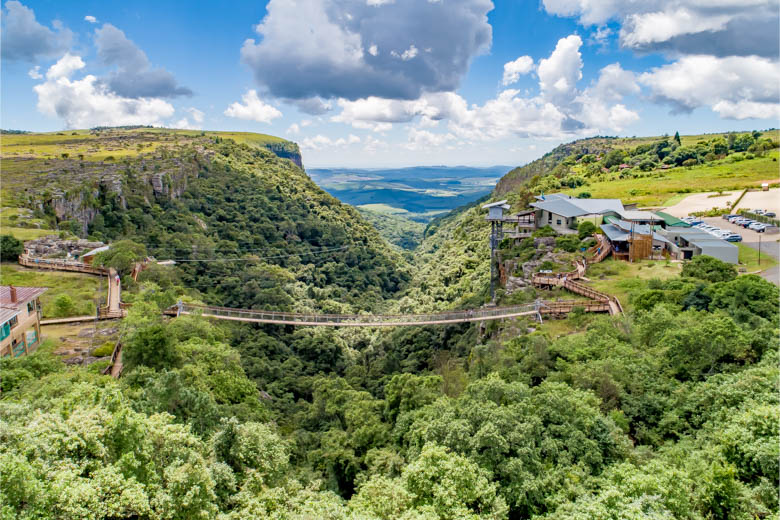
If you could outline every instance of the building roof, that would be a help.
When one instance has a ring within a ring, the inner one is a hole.
[[[537,196],[537,202],[531,203],[533,207],[566,217],[574,217],[592,214],[601,214],[611,212],[619,213],[624,211],[622,202],[618,199],[578,199],[561,193],[546,195],[543,200],[541,196]]]
[[[508,209],[511,207],[507,204],[507,200],[503,200],[492,203],[486,204],[482,206],[482,209],[488,209],[494,207],[500,207],[503,209]]]
[[[632,224],[629,222],[611,219],[612,223],[602,224],[600,227],[607,237],[612,242],[617,242],[628,241],[631,235],[631,230]],[[647,235],[651,233],[650,226],[646,225],[633,224],[633,230],[634,234]],[[670,242],[665,237],[653,231],[652,236],[653,240],[664,242]]]
[[[0,304],[3,308],[11,306],[19,307],[22,304],[36,298],[45,292],[48,288],[36,287],[23,287],[15,286],[17,295],[16,302],[11,302],[11,295],[10,286],[6,285],[2,285],[0,288]]]
[[[104,245],[106,246],[99,247],[91,250],[81,255],[82,258],[89,256],[92,256],[98,253],[109,250],[110,246],[108,245]]]
[[[731,243],[721,239],[695,228],[680,228],[673,231],[678,235],[694,246],[699,247],[703,251],[716,249],[725,250],[736,250],[738,247]]]
[[[629,233],[627,233],[618,227],[613,224],[602,224],[600,227],[607,237],[611,242],[620,242],[627,241],[629,237]]]
[[[635,210],[627,210],[618,211],[622,219],[627,220],[656,221],[660,222],[664,220],[663,218],[649,211]]]
[[[658,211],[654,213],[663,219],[667,226],[676,227],[686,227],[684,228],[692,227],[687,223],[678,218],[664,212]]]
[[[19,314],[19,310],[15,308],[4,307],[0,307],[0,326],[15,316]]]

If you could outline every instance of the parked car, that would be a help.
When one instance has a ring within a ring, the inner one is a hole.
[[[721,217],[725,220],[729,220],[731,218],[740,216],[737,214],[726,214]]]
[[[723,238],[723,240],[730,242],[741,242],[743,239],[741,235],[734,233]]]
[[[744,218],[746,217],[737,216],[735,217],[729,218],[728,221],[732,223],[736,223],[738,221],[746,219]]]
[[[772,218],[775,218],[777,213],[769,211],[771,212],[768,212],[764,213],[764,216]]]
[[[767,226],[765,224],[757,222],[752,222],[748,227],[748,228],[757,232],[764,232]]]
[[[761,215],[765,214],[765,210],[759,209],[755,210],[751,212],[758,215]]]
[[[751,225],[757,222],[751,219],[748,219],[744,221],[739,224],[744,228],[748,228]]]

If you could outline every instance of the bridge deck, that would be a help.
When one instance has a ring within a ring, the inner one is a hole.
[[[588,312],[609,312],[609,305],[605,302],[558,301],[556,302],[541,302],[509,307],[500,307],[422,314],[391,315],[317,314],[291,313],[259,310],[230,308],[191,304],[184,304],[170,307],[164,313],[171,316],[193,314],[209,318],[236,321],[299,326],[368,327],[416,326],[476,322],[535,315],[564,314],[569,312],[575,307],[582,307]]]

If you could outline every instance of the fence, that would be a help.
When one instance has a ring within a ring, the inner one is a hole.
[[[95,267],[85,263],[63,260],[31,257],[25,254],[19,256],[18,263],[23,266],[41,269],[45,269],[67,271],[79,272],[88,274],[103,275],[108,273],[108,269],[100,267]]]

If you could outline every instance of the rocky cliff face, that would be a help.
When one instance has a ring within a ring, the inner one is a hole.
[[[297,144],[293,143],[287,143],[285,147],[278,147],[266,146],[266,148],[273,152],[276,155],[281,158],[289,159],[300,168],[303,169],[302,157]]]
[[[235,138],[249,146],[267,151],[290,161],[302,169],[303,164],[298,144],[259,134],[239,134],[215,132],[194,133],[190,131],[125,127],[52,134],[26,134],[22,137],[6,136],[2,141],[4,205],[40,211],[40,218],[47,214],[49,226],[58,227],[61,222],[70,222],[69,230],[85,234],[103,206],[108,204],[114,209],[149,204],[161,199],[174,200],[180,198],[200,172],[208,171],[219,144]]]

